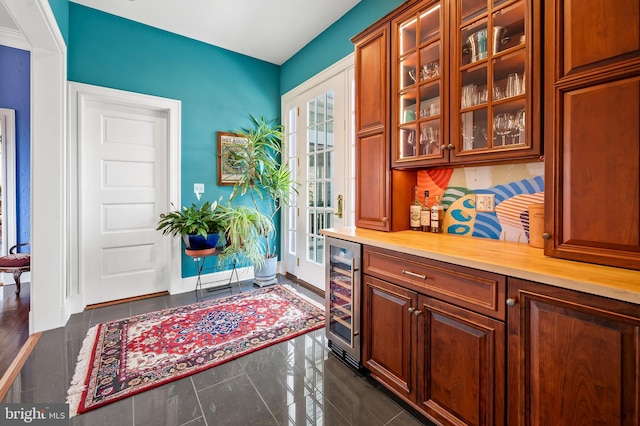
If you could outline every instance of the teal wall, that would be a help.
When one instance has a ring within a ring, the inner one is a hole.
[[[406,1],[404,0],[361,0],[360,2],[326,30],[313,40],[281,66],[280,79],[280,93],[284,94],[346,56],[354,51],[351,38]]]
[[[53,13],[64,39],[66,45],[69,46],[69,0],[48,0]]]
[[[181,178],[182,206],[197,202],[193,190],[193,183],[205,183],[205,193],[200,201],[215,200],[220,194],[228,198],[230,187],[217,187],[216,131],[232,131],[249,126],[249,114],[270,119],[278,118],[280,113],[279,72],[278,66],[92,9],[70,2],[69,16],[68,80],[180,100],[182,104],[182,174]],[[194,276],[196,272],[193,260],[183,255],[183,276]]]
[[[248,114],[274,119],[280,116],[280,96],[349,54],[353,51],[352,37],[405,1],[401,0],[363,0],[280,67],[275,65],[108,14],[64,0],[48,0],[68,48],[68,80],[175,99],[182,101],[182,173],[181,178],[182,206],[197,202],[192,190],[195,182],[204,183],[206,190],[203,200],[214,200],[220,195],[228,197],[230,187],[218,187],[216,181],[216,131],[231,131],[248,126]],[[183,256],[183,276],[195,276],[195,266],[190,258]]]

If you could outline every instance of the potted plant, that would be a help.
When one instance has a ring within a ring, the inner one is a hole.
[[[200,206],[193,204],[188,207],[184,206],[180,209],[175,209],[168,213],[162,214],[158,223],[157,230],[161,230],[164,235],[182,236],[188,251],[204,250],[214,251],[222,231],[227,227],[227,222],[217,201],[212,202],[206,201]]]
[[[261,227],[260,232],[264,262],[254,262],[255,283],[261,286],[275,283],[277,259],[275,248],[271,240],[275,229],[274,222],[275,217],[282,207],[290,205],[292,192],[297,192],[295,181],[287,165],[281,162],[282,150],[282,126],[273,121],[268,122],[263,118],[257,119],[250,115],[251,127],[237,132],[239,136],[246,139],[246,143],[238,146],[226,154],[234,167],[239,173],[231,195],[231,199],[249,196],[254,209],[260,212],[260,206],[266,205],[267,211],[266,215],[271,223],[270,227]],[[247,245],[247,235],[238,236],[238,242]],[[233,238],[233,231],[227,236]]]

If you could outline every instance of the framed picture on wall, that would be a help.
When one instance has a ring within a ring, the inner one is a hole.
[[[238,181],[239,175],[239,171],[236,167],[233,160],[234,154],[240,146],[246,144],[246,138],[245,138],[233,133],[223,132],[217,132],[218,152],[218,185],[233,185]]]

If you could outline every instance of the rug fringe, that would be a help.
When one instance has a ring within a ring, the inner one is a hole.
[[[296,289],[291,286],[290,284],[286,284],[280,283],[279,285],[286,288],[290,291],[297,295],[299,297],[310,303],[316,307],[323,310],[324,312],[325,308],[324,303],[321,303],[316,301],[312,299],[308,296],[302,293]]]
[[[73,417],[77,415],[77,411],[84,391],[86,388],[85,380],[88,372],[92,353],[99,326],[99,324],[89,329],[83,341],[81,349],[78,356],[75,371],[69,388],[67,392],[67,396],[66,401],[69,405],[69,416]]]

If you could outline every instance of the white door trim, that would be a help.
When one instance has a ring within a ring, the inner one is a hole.
[[[31,224],[31,268],[30,333],[51,329],[64,325],[68,317],[65,291],[67,280],[67,193],[65,184],[67,143],[66,136],[66,45],[50,6],[48,0],[0,0],[21,31],[20,36],[16,33],[9,37],[12,47],[30,50],[31,56]]]
[[[83,284],[79,282],[79,256],[78,249],[80,241],[78,220],[79,216],[80,197],[78,177],[78,135],[82,133],[82,124],[87,102],[92,101],[106,101],[134,107],[141,107],[166,112],[168,119],[168,157],[167,166],[169,202],[165,210],[170,211],[172,202],[175,206],[180,204],[180,189],[181,101],[74,82],[69,82],[69,180],[70,190],[69,195],[70,212],[69,219],[70,241],[70,297],[72,309],[72,313],[82,311],[85,306],[84,298],[82,292]],[[181,292],[183,287],[181,275],[181,247],[179,238],[174,238],[166,262],[170,276],[170,294]]]

